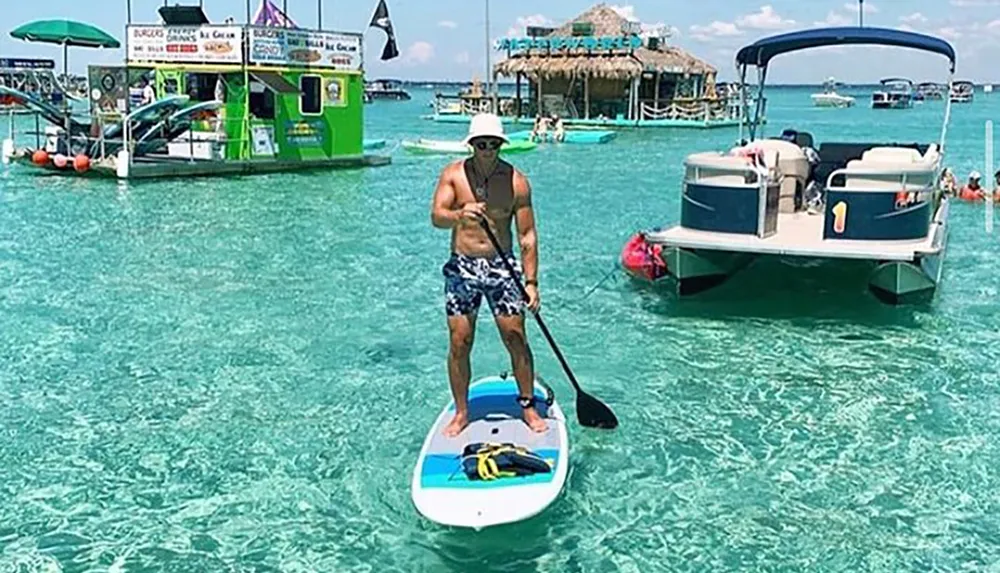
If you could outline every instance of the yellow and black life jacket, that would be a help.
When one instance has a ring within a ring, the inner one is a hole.
[[[513,477],[552,472],[553,462],[542,458],[535,453],[525,448],[517,446],[511,443],[489,443],[477,442],[466,445],[461,456],[463,470],[470,480],[491,480],[504,477]]]

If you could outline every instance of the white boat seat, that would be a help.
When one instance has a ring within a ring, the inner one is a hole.
[[[940,155],[936,144],[931,144],[922,156],[917,149],[896,147],[875,147],[865,151],[862,155],[861,161],[866,162],[870,161],[899,163],[903,164],[914,163],[935,164],[940,160]]]
[[[901,190],[904,184],[904,176],[906,187],[916,188],[934,185],[937,163],[891,161],[853,160],[847,163],[845,171],[845,187],[849,189],[894,190]],[[873,173],[879,171],[883,173]]]
[[[808,176],[810,168],[808,160],[803,150],[797,144],[781,139],[765,139],[756,141],[751,146],[763,149],[766,157],[769,152],[777,153],[777,167],[785,177],[793,177],[804,182]]]
[[[892,161],[901,161],[918,162],[923,158],[916,149],[895,147],[875,147],[863,152],[861,159],[863,161],[883,161],[887,160]]]
[[[776,162],[780,184],[779,205],[779,213],[793,213],[795,209],[795,197],[797,189],[804,189],[810,172],[810,165],[804,151],[797,144],[781,139],[762,139],[748,145],[752,148],[758,148],[764,150],[765,158],[772,154],[776,155]]]
[[[931,144],[922,156],[916,149],[896,147],[875,147],[864,152],[860,160],[851,160],[846,164],[845,188],[881,190],[900,190],[905,182],[907,187],[921,187],[933,185],[936,173],[941,157],[936,144]],[[881,171],[885,173],[876,174],[871,171]],[[860,171],[852,174],[851,171]],[[869,173],[860,173],[865,170]]]

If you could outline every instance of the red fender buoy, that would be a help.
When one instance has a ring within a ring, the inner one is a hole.
[[[667,275],[667,266],[662,257],[662,245],[650,245],[646,240],[645,234],[640,232],[632,236],[626,243],[622,250],[621,259],[622,265],[633,277],[652,282]]]

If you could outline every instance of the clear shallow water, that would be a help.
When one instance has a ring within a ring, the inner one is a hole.
[[[682,301],[614,279],[582,298],[609,270],[631,232],[676,221],[682,158],[689,152],[730,146],[736,131],[624,131],[612,145],[549,148],[511,157],[533,182],[540,237],[543,314],[583,386],[613,407],[623,425],[612,433],[571,426],[573,463],[565,495],[537,519],[476,534],[440,528],[421,519],[409,503],[412,466],[426,431],[448,396],[440,269],[448,253],[448,234],[430,227],[427,210],[437,174],[446,160],[395,153],[391,167],[364,171],[134,184],[35,177],[16,169],[0,174],[0,479],[0,571],[418,571],[953,570],[995,567],[1000,557],[997,450],[1000,427],[998,236],[984,234],[982,207],[954,205],[944,282],[929,308],[886,308],[865,292],[863,270],[842,267],[792,268],[771,260],[755,265],[712,293]],[[929,103],[906,112],[874,112],[864,105],[843,111],[810,109],[807,89],[772,90],[768,134],[794,124],[821,140],[873,136],[900,141],[937,139],[943,103]],[[1000,111],[1000,96],[978,94],[975,104],[955,107],[945,157],[960,177],[982,167],[983,123]],[[368,138],[461,137],[463,128],[418,120],[432,94],[418,91],[409,103],[377,103],[367,107]],[[494,327],[482,320],[473,357],[474,374],[495,373],[510,366]],[[572,390],[534,324],[529,329],[538,367],[575,420]]]

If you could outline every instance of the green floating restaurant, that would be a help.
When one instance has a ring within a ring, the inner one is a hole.
[[[590,125],[610,127],[684,127],[707,128],[739,125],[740,108],[737,91],[716,85],[717,70],[710,64],[669,43],[667,35],[661,31],[643,33],[641,24],[623,17],[613,8],[603,2],[556,28],[528,27],[524,38],[501,38],[494,47],[506,56],[493,67],[494,84],[501,78],[515,78],[514,95],[484,94],[477,98],[464,94],[457,101],[435,101],[434,121],[461,122],[478,112],[494,109],[508,122],[531,122],[536,115],[558,114],[567,125]]]
[[[210,23],[200,6],[164,6],[159,9],[162,24],[128,24],[125,65],[88,66],[90,111],[89,118],[54,121],[45,145],[19,153],[22,162],[69,173],[130,179],[281,172],[323,168],[350,168],[390,164],[389,156],[367,154],[363,136],[363,34],[284,27]],[[63,154],[63,162],[52,159]]]

